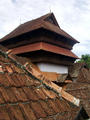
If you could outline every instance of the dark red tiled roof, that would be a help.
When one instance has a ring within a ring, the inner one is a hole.
[[[86,83],[80,83],[76,82],[78,83],[72,83],[67,85],[67,92],[76,97],[80,99],[81,103],[87,112],[90,117],[90,84]]]
[[[70,84],[67,85],[67,87],[66,91],[73,95],[74,96],[80,99],[81,103],[84,107],[90,117],[90,69],[88,69],[86,65],[83,63],[76,63],[70,68],[70,72],[69,70],[71,77],[72,75],[72,78],[74,82]]]
[[[17,54],[21,54],[22,53],[35,51],[39,50],[43,50],[58,54],[70,57],[78,59],[78,58],[74,53],[67,49],[53,45],[47,43],[39,42],[41,43],[36,43],[24,46],[22,46],[18,48],[14,48],[12,51],[12,53]]]
[[[0,47],[0,119],[11,120],[53,120],[72,120],[77,116],[78,112],[80,109],[81,108],[71,104],[71,103],[59,96],[60,95],[49,86],[44,83],[43,85],[43,81],[39,79],[34,76],[29,72],[27,70],[24,63],[27,60],[23,59],[23,60],[11,54],[6,54],[8,53],[7,50]],[[31,65],[30,63],[29,66]]]
[[[23,24],[22,24],[19,26],[14,30],[10,33],[1,39],[0,41],[2,41],[18,36],[24,34],[28,32],[30,32],[34,30],[36,30],[40,28],[44,28],[45,29],[56,33],[69,39],[75,41],[73,42],[77,43],[79,42],[72,37],[59,27],[59,26],[55,18],[53,13],[50,13],[34,20],[32,20]],[[48,17],[51,17],[49,16],[53,17],[53,18],[56,23],[56,25],[52,24],[46,20]]]

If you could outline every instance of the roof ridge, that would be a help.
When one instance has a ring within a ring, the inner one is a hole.
[[[43,20],[51,14],[52,14],[54,13],[49,13],[45,15],[43,15],[38,18],[33,19],[19,25],[20,26],[26,24],[30,22],[32,22],[36,20],[40,20],[38,19]]]

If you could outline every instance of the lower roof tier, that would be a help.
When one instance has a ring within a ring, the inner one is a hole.
[[[47,51],[53,53],[60,55],[62,55],[76,59],[78,59],[78,57],[71,51],[67,49],[53,45],[47,43],[41,42],[37,43],[36,43],[23,46],[12,49],[12,53],[17,54],[21,54],[25,53],[30,52],[41,50]]]

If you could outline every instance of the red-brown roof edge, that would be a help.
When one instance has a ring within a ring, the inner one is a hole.
[[[16,37],[29,32],[37,29],[42,28],[42,26],[44,22],[43,23],[41,22],[46,20],[45,19],[51,16],[52,16],[57,25],[52,25],[54,24],[51,25],[48,21],[48,25],[46,21],[46,24],[44,25],[44,29],[46,29],[56,33],[65,37],[66,38],[73,40],[75,43],[79,43],[79,42],[67,33],[59,27],[58,23],[53,13],[49,13],[36,19],[34,19],[25,23],[24,23],[20,25],[15,29],[7,35],[4,37],[0,39],[0,42],[2,42],[6,40],[8,40],[12,38]],[[42,23],[41,27],[40,28],[40,23]],[[23,32],[21,31],[24,30]],[[37,27],[36,25],[37,23]],[[32,27],[33,25],[33,29]]]

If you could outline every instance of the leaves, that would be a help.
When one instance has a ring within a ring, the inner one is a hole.
[[[90,69],[90,54],[84,54],[86,55],[82,55],[80,61],[79,59],[78,63],[86,63]]]

